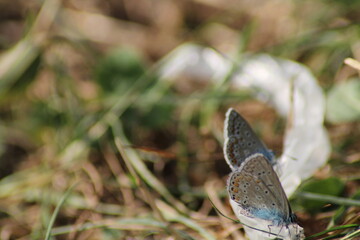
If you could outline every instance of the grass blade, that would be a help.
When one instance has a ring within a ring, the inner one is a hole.
[[[52,215],[48,226],[47,229],[45,237],[45,240],[50,240],[51,234],[51,230],[53,226],[53,225],[61,207],[72,191],[76,184],[75,184],[69,188],[62,197],[59,202],[54,211]]]

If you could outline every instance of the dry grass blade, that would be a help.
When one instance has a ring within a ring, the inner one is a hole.
[[[144,181],[161,195],[169,202],[173,204],[176,209],[184,213],[188,212],[187,208],[180,202],[173,197],[158,179],[154,177],[152,173],[147,169],[145,165],[139,157],[136,151],[132,149],[122,147],[130,144],[126,139],[121,127],[120,123],[116,124],[112,124],[112,128],[114,132],[115,139],[115,143],[119,151],[127,162],[128,166],[131,166],[136,172]]]

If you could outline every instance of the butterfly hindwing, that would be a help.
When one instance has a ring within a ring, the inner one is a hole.
[[[272,221],[276,224],[286,223],[291,220],[292,214],[290,206],[285,193],[277,176],[268,160],[261,154],[256,154],[246,159],[240,168],[231,173],[228,183],[228,190],[230,198],[234,201],[251,216]]]

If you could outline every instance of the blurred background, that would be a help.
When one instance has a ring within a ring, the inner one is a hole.
[[[80,239],[245,239],[240,225],[217,214],[209,200],[225,215],[234,218],[225,189],[227,177],[230,172],[222,153],[222,137],[224,114],[229,107],[234,107],[248,120],[262,139],[278,156],[281,152],[286,123],[271,107],[254,99],[247,91],[233,90],[226,80],[220,87],[207,80],[183,75],[172,81],[162,81],[157,73],[166,55],[183,43],[196,43],[239,58],[245,53],[263,53],[300,62],[310,68],[326,95],[328,112],[325,124],[331,142],[332,152],[327,164],[317,171],[313,177],[303,183],[299,190],[333,196],[329,201],[319,201],[293,196],[291,203],[307,236],[320,232],[332,226],[348,226],[359,223],[360,145],[360,83],[357,69],[343,63],[345,58],[360,59],[360,0],[312,0],[294,1],[272,0],[87,0],[3,1],[0,6],[0,239]],[[353,231],[358,224],[330,234],[336,236]],[[341,201],[353,199],[350,204]]]

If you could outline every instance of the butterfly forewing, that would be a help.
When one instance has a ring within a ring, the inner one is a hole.
[[[273,155],[256,135],[251,128],[244,118],[242,118],[234,109],[229,109],[226,115],[225,125],[224,132],[225,140],[224,149],[224,153],[226,160],[230,166],[233,170],[239,168],[245,159],[252,155],[256,153],[261,153],[273,164]]]

